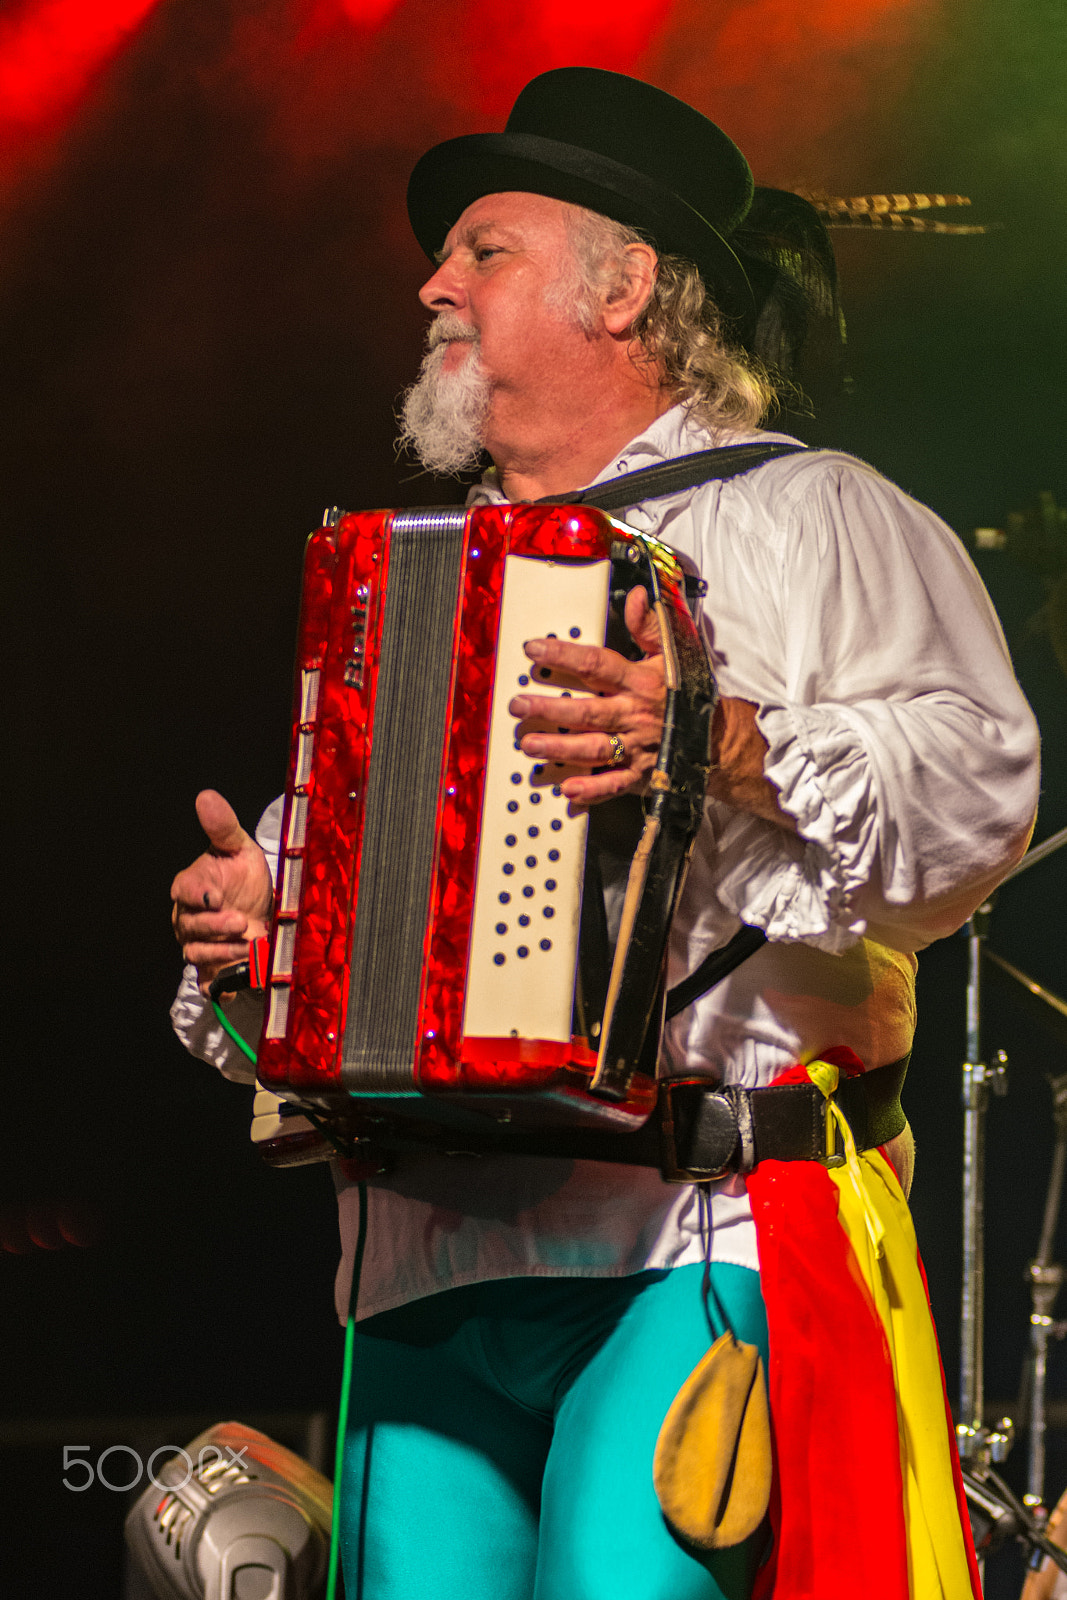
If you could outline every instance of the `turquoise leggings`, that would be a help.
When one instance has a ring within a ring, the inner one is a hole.
[[[355,1340],[350,1418],[343,1477],[341,1544],[347,1600],[747,1600],[765,1538],[758,1533],[745,1545],[698,1559],[674,1542],[660,1515],[651,1480],[653,1449],[662,1420],[676,1392],[710,1344],[701,1291],[702,1265],[608,1280],[519,1278],[449,1290],[361,1322]],[[760,1345],[766,1363],[766,1322],[757,1273],[743,1267],[714,1266],[712,1318],[721,1332],[716,1296],[738,1337]]]

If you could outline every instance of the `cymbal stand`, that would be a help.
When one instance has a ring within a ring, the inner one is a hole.
[[[1041,1234],[1036,1257],[1028,1268],[1032,1307],[1030,1320],[1031,1352],[1027,1504],[1034,1515],[1043,1521],[1046,1427],[1046,1389],[1049,1338],[1062,1337],[1063,1328],[1052,1321],[1052,1310],[1064,1277],[1064,1266],[1051,1260],[1060,1211],[1067,1156],[1067,1073],[1049,1079],[1053,1100],[1053,1113],[1056,1136]]]
[[[992,1462],[1003,1462],[1011,1446],[1013,1429],[1010,1419],[1003,1419],[992,1431],[984,1427],[984,1182],[986,1119],[990,1091],[1001,1096],[1007,1092],[1007,1057],[998,1050],[991,1066],[981,1061],[981,978],[983,943],[989,932],[994,896],[990,896],[976,911],[966,926],[969,949],[968,978],[966,1001],[966,1059],[963,1066],[964,1146],[963,1200],[963,1254],[959,1418],[956,1431],[962,1462],[980,1479]],[[1002,880],[1004,884],[1060,849],[1067,843],[1067,827],[1062,829],[1029,851]]]
[[[1010,1447],[1012,1430],[1009,1422],[991,1432],[984,1427],[984,1204],[985,1126],[990,1091],[1002,1096],[1007,1090],[1006,1056],[999,1050],[991,1067],[981,1061],[980,1037],[982,944],[988,933],[993,904],[992,897],[977,909],[966,927],[969,955],[966,1007],[966,1058],[963,1067],[964,1144],[963,1173],[963,1252],[959,1418],[956,1431],[960,1455],[965,1464],[979,1471],[991,1461],[1003,1461]]]
[[[984,1314],[984,1195],[985,1123],[990,1091],[1002,1096],[1007,1090],[1006,1055],[998,1050],[991,1067],[981,1061],[981,975],[983,944],[989,930],[993,904],[991,895],[976,911],[966,926],[969,946],[969,963],[966,1001],[966,1059],[963,1065],[964,1147],[963,1202],[963,1262],[961,1316],[960,1395],[957,1441],[962,1460],[975,1472],[1005,1459],[1011,1443],[1012,1425],[1006,1418],[990,1433],[984,1426],[983,1318]],[[1067,845],[1067,828],[1063,828],[1037,846],[1033,846],[1004,879],[1005,883]]]
[[[990,1461],[1002,1462],[1010,1448],[1013,1429],[1006,1418],[990,1433],[983,1423],[984,1197],[985,1119],[989,1090],[1002,1095],[1007,1091],[1006,1055],[998,1050],[992,1070],[980,1061],[981,964],[993,906],[992,895],[975,913],[968,925],[969,969],[967,996],[967,1060],[964,1064],[964,1253],[961,1323],[961,1376],[958,1442],[962,1461],[980,1476]],[[1060,1265],[1050,1262],[1067,1160],[1067,1074],[1052,1083],[1057,1139],[1038,1254],[1029,1271],[1033,1308],[1031,1319],[1032,1365],[1028,1509],[1041,1522],[1045,1451],[1047,1354],[1049,1338],[1061,1333],[1049,1315],[1064,1274]],[[1004,878],[1003,885],[1067,846],[1067,828],[1062,828],[1038,845],[1032,847]],[[1063,1005],[1000,957],[991,957],[997,964],[1056,1010]]]
[[[985,1466],[980,1477],[966,1469],[962,1475],[976,1551],[980,1565],[1012,1539],[1029,1551],[1029,1566],[1036,1569],[1045,1558],[1067,1573],[1067,1551],[1049,1541],[1044,1527],[1024,1501],[1020,1501],[1009,1487],[990,1466]]]

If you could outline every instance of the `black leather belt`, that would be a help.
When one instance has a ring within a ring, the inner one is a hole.
[[[691,1081],[664,1085],[659,1111],[662,1134],[662,1164],[665,1176],[699,1181],[722,1177],[731,1172],[748,1172],[761,1160],[814,1160],[836,1165],[844,1160],[823,1093],[812,1083],[775,1085],[749,1090],[730,1087],[709,1091],[706,1085]],[[842,1078],[834,1099],[849,1123],[858,1150],[880,1146],[901,1132],[907,1123],[899,1097],[910,1057],[852,1078]]]
[[[708,1086],[707,1080],[664,1080],[657,1110],[643,1127],[634,1133],[614,1133],[585,1128],[524,1128],[479,1118],[477,1127],[466,1121],[462,1127],[378,1116],[367,1144],[385,1150],[436,1148],[451,1154],[510,1154],[602,1161],[659,1168],[670,1181],[709,1181],[733,1172],[749,1172],[760,1160],[815,1160],[834,1165],[845,1158],[827,1139],[826,1100],[813,1083],[801,1083],[750,1089]],[[880,1146],[901,1132],[907,1123],[899,1099],[910,1057],[842,1081],[834,1098],[848,1121],[859,1150]]]

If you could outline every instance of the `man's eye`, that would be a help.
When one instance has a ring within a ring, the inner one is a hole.
[[[501,252],[499,247],[488,245],[478,245],[474,251],[474,257],[477,262],[481,262]]]

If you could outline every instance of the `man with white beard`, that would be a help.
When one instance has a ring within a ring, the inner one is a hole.
[[[975,1570],[958,1509],[932,1337],[909,1322],[909,1367],[935,1373],[934,1422],[917,1448],[910,1421],[900,1437],[886,1335],[837,1236],[837,1189],[819,1161],[767,1159],[740,1144],[729,1172],[697,1193],[644,1168],[499,1155],[475,1161],[413,1154],[370,1188],[341,1513],[346,1585],[367,1600],[743,1600],[748,1595],[968,1596]],[[701,617],[721,689],[704,823],[671,939],[671,983],[747,924],[766,931],[766,946],[665,1028],[661,1070],[731,1086],[740,1121],[800,1074],[807,1108],[822,1104],[799,1065],[835,1053],[881,1083],[906,1061],[914,1025],[914,951],[958,926],[1026,848],[1037,797],[1036,734],[979,581],[944,525],[861,463],[831,452],[796,452],[746,474],[643,494],[625,518],[689,556],[709,586]],[[805,329],[793,249],[759,250],[748,164],[724,134],[693,109],[637,81],[578,67],[538,77],[519,96],[505,132],[450,140],[421,159],[408,192],[414,232],[437,266],[421,295],[433,318],[422,374],[402,402],[402,438],[433,471],[454,472],[491,460],[471,504],[559,497],[727,444],[791,441],[761,430],[774,388],[753,350],[795,355]],[[652,1450],[672,1397],[708,1349],[709,1325],[760,1349],[769,1372],[777,1454],[772,1519],[737,1545],[695,1544],[665,1522],[652,1487]],[[531,690],[511,702],[524,752],[571,767],[562,790],[578,808],[646,790],[659,744],[665,696],[662,667],[642,590],[630,595],[625,618],[643,659],[551,638],[527,642],[531,661],[575,673],[594,694],[550,703],[555,733],[538,731],[546,704]],[[254,841],[210,790],[197,803],[212,848],[173,882],[175,929],[189,965],[173,1018],[188,1047],[237,1077],[242,1067],[202,1003],[207,983],[268,925],[279,817],[269,812]],[[342,1184],[339,1307],[346,1307],[358,1220],[357,1189]],[[794,1233],[815,1289],[801,1312],[780,1261]],[[855,1155],[856,1193],[875,1169],[892,1206],[904,1205],[888,1164]],[[911,1143],[900,1116],[884,1148],[907,1187]],[[809,1393],[833,1412],[796,1420]]]
[[[476,467],[483,451],[482,432],[491,397],[491,384],[479,360],[479,340],[476,330],[451,312],[444,311],[436,316],[427,333],[427,349],[418,380],[403,397],[401,444],[411,446],[425,468],[446,477]],[[443,369],[450,347],[457,342],[470,344],[470,356],[457,370],[447,372]]]

